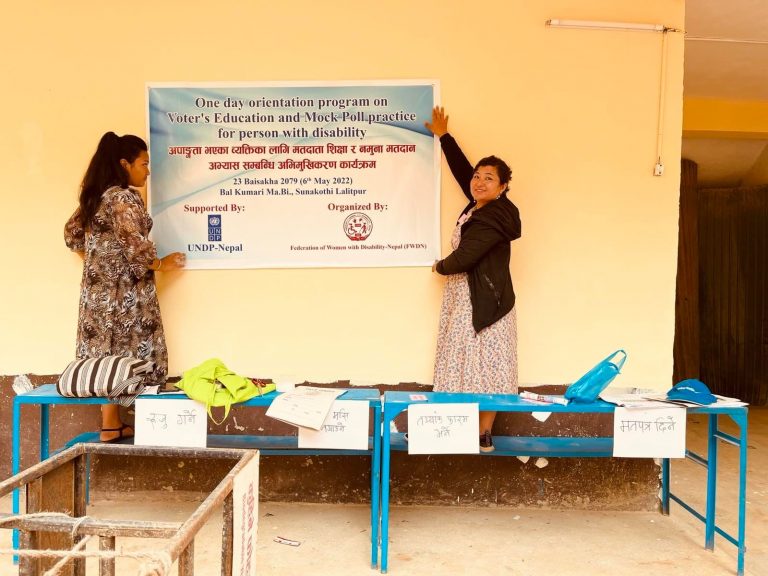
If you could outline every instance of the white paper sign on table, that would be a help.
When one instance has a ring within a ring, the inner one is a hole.
[[[134,444],[148,446],[197,447],[207,447],[207,415],[205,406],[191,399],[165,399],[154,397],[138,397],[135,403],[135,431]]]
[[[360,400],[335,400],[319,431],[303,427],[299,427],[298,440],[298,448],[316,448],[362,450],[366,450],[368,446],[369,414],[369,402]]]
[[[266,415],[296,426],[311,428],[315,430],[320,430],[336,398],[343,394],[346,390],[308,386],[300,386],[292,390],[278,395],[272,402],[266,411]]]
[[[614,456],[623,457],[685,458],[686,409],[677,407],[669,408],[634,409],[630,408],[616,407],[614,414]]]
[[[408,407],[408,454],[474,454],[479,453],[479,408],[477,403],[435,404],[413,404]]]

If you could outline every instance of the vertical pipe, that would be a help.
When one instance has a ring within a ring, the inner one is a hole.
[[[41,414],[40,419],[40,461],[46,460],[49,456],[49,418],[50,406],[47,404],[40,404],[40,410]]]
[[[373,451],[371,455],[372,463],[371,494],[371,567],[375,569],[378,563],[380,508],[381,464],[382,409],[381,406],[381,398],[376,401],[378,403],[374,408],[373,445]]]
[[[382,441],[381,502],[381,550],[380,569],[382,574],[387,573],[388,537],[389,507],[390,454],[390,430],[391,420],[386,409],[386,402],[384,402],[384,414],[382,430]]]
[[[746,551],[745,540],[746,514],[746,487],[747,465],[747,409],[744,407],[744,418],[740,421],[736,420],[739,425],[740,431],[739,456],[739,501],[738,505],[739,511],[738,544],[737,575],[743,576],[744,572],[744,556]]]
[[[707,488],[705,526],[705,548],[709,550],[714,550],[716,502],[717,466],[717,439],[715,435],[718,429],[718,414],[709,414],[708,427],[708,443]]]
[[[12,414],[12,435],[13,439],[12,452],[12,475],[14,476],[19,473],[20,463],[20,411],[21,405],[19,401],[19,396],[15,396],[13,401]],[[19,513],[19,504],[20,490],[17,488],[13,490],[12,501],[12,511],[15,516]],[[19,549],[19,531],[13,528],[12,535],[12,545],[14,549]],[[14,562],[18,561],[18,557],[14,557]]]

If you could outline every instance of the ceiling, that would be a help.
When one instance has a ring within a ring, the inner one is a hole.
[[[686,34],[684,64],[684,97],[759,102],[768,102],[768,0],[686,0]],[[713,139],[683,137],[682,156],[697,162],[699,185],[705,187],[725,187],[738,186],[743,178],[754,166],[768,146],[768,139],[743,138]],[[720,39],[731,41],[714,41]]]

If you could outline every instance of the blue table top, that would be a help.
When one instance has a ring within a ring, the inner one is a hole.
[[[566,406],[558,404],[546,404],[528,400],[515,394],[505,395],[408,391],[386,391],[382,397],[376,388],[349,388],[338,398],[345,400],[360,400],[367,401],[373,406],[378,405],[383,398],[384,406],[400,412],[410,404],[425,403],[479,403],[479,410],[491,410],[521,412],[603,413],[611,413],[616,409],[616,405],[599,400],[592,403],[571,403]],[[44,384],[30,391],[15,397],[13,403],[24,404],[105,404],[111,401],[107,398],[102,397],[80,398],[70,398],[59,395],[54,384]],[[704,414],[730,414],[747,413],[747,406],[740,407],[711,405],[711,406],[688,407],[688,412]],[[281,393],[274,391],[238,404],[238,406],[268,406]],[[181,391],[170,393],[140,396],[145,398],[176,399],[188,397]]]
[[[73,398],[61,396],[56,390],[56,384],[44,384],[30,391],[15,397],[14,402],[21,404],[104,404],[109,403],[110,399],[102,397],[81,397]],[[373,388],[349,388],[337,399],[348,400],[361,400],[378,405],[380,401],[380,392]],[[282,393],[274,391],[261,396],[257,396],[245,402],[239,403],[234,406],[269,406],[276,397]],[[139,398],[166,399],[180,399],[187,398],[186,394],[181,391],[170,393],[141,395]]]
[[[516,394],[504,395],[478,394],[473,393],[419,392],[413,391],[407,392],[387,391],[384,395],[384,402],[385,410],[391,407],[395,410],[401,410],[412,404],[427,403],[479,403],[479,410],[522,412],[552,412],[575,413],[611,413],[615,411],[616,405],[600,400],[590,403],[571,403],[567,405],[543,403],[525,399]],[[734,414],[747,411],[747,407],[721,406],[705,406],[689,407],[687,412],[705,414],[711,413],[728,414]],[[675,406],[669,403],[668,407]],[[420,400],[423,397],[427,399]]]
[[[410,404],[427,403],[479,403],[479,410],[487,410],[533,412],[564,412],[568,413],[579,412],[594,413],[599,412],[610,413],[614,411],[616,406],[601,400],[587,404],[579,404],[571,403],[567,405],[544,403],[529,400],[522,398],[517,394],[499,395],[467,393],[393,392],[388,391],[384,395],[385,408],[392,406],[403,408]],[[417,400],[421,397],[425,397],[425,400]]]

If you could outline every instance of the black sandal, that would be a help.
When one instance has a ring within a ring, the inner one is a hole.
[[[118,436],[111,438],[108,440],[99,440],[102,442],[109,442],[126,438],[132,437],[134,434],[124,434],[125,429],[133,429],[133,427],[127,424],[123,424],[118,428],[101,428],[101,433],[110,432],[117,432]]]

